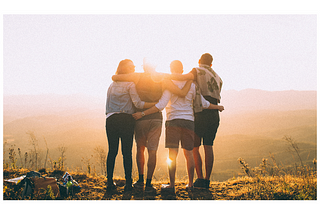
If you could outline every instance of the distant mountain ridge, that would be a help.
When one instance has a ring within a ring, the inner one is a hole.
[[[3,96],[3,111],[4,123],[10,122],[14,120],[23,118],[28,117],[32,117],[42,115],[49,115],[56,114],[71,115],[78,114],[81,112],[87,112],[85,111],[100,109],[102,117],[104,113],[104,107],[105,99],[100,99],[96,97],[90,97],[92,96],[77,94],[69,95],[45,94],[43,95],[19,95]]]
[[[64,112],[68,114],[81,110],[85,111],[88,110],[99,109],[104,114],[105,103],[106,97],[96,97],[78,94],[72,95],[64,95],[49,94],[45,95],[17,95],[3,96],[3,108],[4,122],[28,116],[34,116],[44,114],[60,113]],[[297,91],[293,90],[283,91],[266,91],[255,89],[246,89],[241,91],[231,90],[223,90],[221,94],[222,98],[220,104],[225,106],[225,114],[234,113],[241,111],[266,110],[276,110],[280,111],[310,109],[317,109],[317,91]]]
[[[317,108],[317,91],[297,91],[293,90],[281,91],[266,91],[255,89],[246,89],[240,91],[230,90],[226,90],[222,91],[221,96],[221,105],[224,105],[226,110],[225,113],[229,111],[234,112],[242,111],[265,110],[272,110],[283,111],[292,110],[313,109]]]

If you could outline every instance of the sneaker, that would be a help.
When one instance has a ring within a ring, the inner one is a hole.
[[[196,181],[194,183],[194,187],[197,188],[206,188],[205,185],[205,179],[198,179],[200,178],[196,179]]]
[[[153,186],[153,185],[149,186],[146,186],[144,191],[146,192],[144,193],[156,193],[156,190]]]
[[[161,187],[161,191],[165,192],[172,193],[174,194],[175,192],[175,188],[174,187],[170,187],[170,185],[168,184],[163,184]]]
[[[138,181],[134,183],[133,186],[135,188],[143,188],[144,186],[144,182]]]

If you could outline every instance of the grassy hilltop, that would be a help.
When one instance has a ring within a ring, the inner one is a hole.
[[[117,157],[114,175],[118,186],[118,191],[113,194],[106,194],[105,183],[106,156],[108,151],[105,129],[105,117],[104,113],[105,97],[101,98],[88,97],[80,95],[65,96],[55,95],[38,95],[4,96],[3,127],[3,159],[4,179],[13,178],[25,174],[29,170],[36,170],[45,169],[43,175],[60,179],[66,170],[78,181],[82,188],[81,192],[68,199],[85,200],[129,199],[142,200],[172,199],[183,200],[215,200],[296,199],[317,200],[317,182],[316,168],[317,152],[317,124],[316,91],[286,91],[274,92],[250,89],[239,91],[223,91],[223,104],[226,110],[220,114],[220,125],[214,145],[215,162],[211,178],[211,184],[209,190],[196,190],[192,192],[188,192],[184,189],[187,176],[183,151],[179,152],[177,160],[177,171],[176,175],[177,185],[175,195],[167,195],[160,192],[160,185],[168,182],[168,173],[166,161],[169,152],[164,146],[164,124],[160,141],[157,158],[157,166],[152,180],[158,192],[154,195],[148,195],[141,191],[134,190],[130,193],[123,194],[123,180],[124,176],[121,151]],[[20,192],[4,182],[3,196],[5,200],[14,200],[22,198]],[[137,181],[138,176],[135,157],[136,153],[136,146],[134,142],[133,151],[133,179]],[[34,199],[49,198],[46,194]]]
[[[66,198],[55,198],[50,195],[50,190],[43,190],[41,194],[37,195],[32,199],[56,199],[79,200],[317,200],[317,183],[316,160],[313,167],[296,167],[294,173],[288,174],[277,166],[270,168],[266,165],[265,159],[259,167],[251,168],[248,165],[242,158],[238,160],[245,174],[239,177],[230,179],[223,182],[211,182],[209,189],[195,189],[192,191],[187,191],[185,187],[188,179],[176,181],[176,194],[170,194],[161,192],[161,184],[168,183],[168,180],[158,181],[153,182],[154,187],[158,190],[152,194],[145,193],[139,189],[134,189],[129,192],[124,192],[125,179],[121,178],[114,178],[117,185],[117,190],[111,192],[106,192],[106,177],[81,173],[71,172],[73,178],[78,182],[81,187],[81,192]],[[15,187],[4,182],[3,196],[4,200],[17,200],[21,199],[22,189],[15,189]],[[23,169],[18,170],[8,169],[4,169],[4,179],[16,177],[26,174],[29,170]],[[58,182],[62,183],[62,177],[65,171],[61,170],[56,170],[47,172],[43,168],[41,171],[43,176],[56,177]]]

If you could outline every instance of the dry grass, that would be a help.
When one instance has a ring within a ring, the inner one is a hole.
[[[129,192],[124,192],[124,187],[125,181],[120,178],[116,178],[117,190],[110,193],[106,192],[106,178],[103,176],[92,176],[85,173],[71,173],[72,177],[81,185],[81,192],[76,194],[72,197],[64,198],[66,200],[317,200],[317,181],[316,172],[309,173],[308,175],[295,175],[273,176],[256,176],[252,177],[246,176],[230,179],[224,182],[211,182],[209,189],[195,189],[193,192],[185,190],[186,182],[181,180],[176,183],[176,194],[166,194],[161,191],[160,185],[168,181],[157,181],[153,182],[154,186],[157,190],[155,194],[148,194],[143,191],[134,189]],[[18,189],[4,181],[3,200],[21,200],[22,189]],[[3,171],[4,179],[22,176],[29,170],[21,169],[17,170],[7,169]],[[64,171],[55,170],[51,172],[43,172],[42,176],[56,177],[61,182]],[[41,199],[49,199],[43,196],[39,195],[33,198],[34,200]],[[47,195],[47,192],[42,193]]]

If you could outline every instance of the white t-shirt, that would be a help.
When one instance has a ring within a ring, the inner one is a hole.
[[[193,105],[193,101],[195,97],[196,93],[195,83],[192,83],[189,91],[185,97],[180,97],[174,94],[167,90],[164,91],[162,96],[159,101],[155,106],[156,107],[161,111],[165,108],[166,108],[167,120],[180,119],[182,119],[194,121]],[[202,108],[207,109],[210,105],[210,103],[201,96]],[[187,81],[171,81],[181,89],[183,88],[186,82]]]

